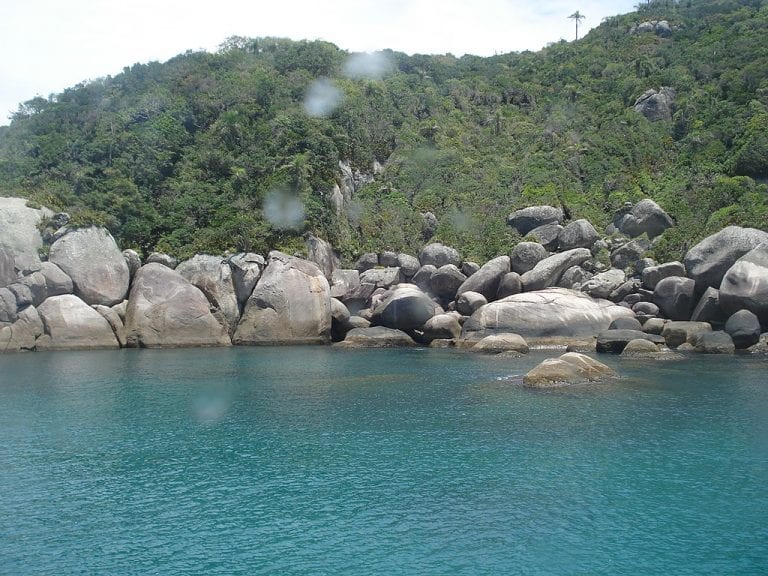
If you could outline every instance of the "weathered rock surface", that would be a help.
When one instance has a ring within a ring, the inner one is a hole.
[[[621,270],[613,268],[604,272],[597,274],[584,282],[581,286],[581,291],[586,293],[595,298],[600,298],[607,299],[618,288],[626,282],[626,274]]]
[[[245,304],[252,293],[266,265],[266,261],[261,255],[253,253],[240,253],[234,255],[229,258],[229,264],[232,271],[232,279],[235,290],[236,296],[240,310],[244,308]]]
[[[548,257],[536,264],[533,269],[521,275],[521,282],[525,291],[531,292],[554,286],[559,282],[561,276],[568,268],[579,265],[583,262],[591,257],[591,253],[588,249],[582,248],[578,248]]]
[[[530,231],[524,238],[527,241],[532,241],[541,244],[547,251],[554,251],[558,249],[559,245],[559,236],[564,227],[554,223],[549,224],[545,224]]]
[[[16,321],[18,317],[17,314],[18,308],[15,294],[7,288],[0,288],[0,323],[12,323]]]
[[[415,341],[411,338],[403,331],[382,326],[364,328],[356,328],[347,333],[345,340],[337,345],[342,347],[361,348],[370,348],[411,347],[416,345]]]
[[[365,271],[360,274],[360,281],[361,285],[368,284],[376,288],[382,288],[387,289],[394,285],[399,284],[404,281],[399,268],[373,268]]]
[[[430,292],[431,288],[431,278],[437,269],[434,265],[424,265],[419,270],[412,278],[411,282],[424,292]]]
[[[73,350],[96,349],[117,349],[119,345],[114,333],[108,322],[96,311],[75,295],[67,294],[46,299],[37,310],[44,325],[44,334],[39,337],[36,342],[36,350]]]
[[[4,327],[0,329],[0,353],[16,352],[23,351],[34,350],[36,343],[36,339],[43,334],[44,327],[37,310],[32,306],[28,306],[18,314],[18,318],[13,324]]]
[[[358,297],[361,285],[360,280],[360,275],[358,271],[354,269],[335,269],[332,275],[330,291],[332,297],[343,301]]]
[[[510,258],[506,255],[492,259],[485,264],[476,272],[470,276],[461,284],[456,293],[458,296],[466,292],[475,292],[483,295],[489,301],[495,299],[496,297],[501,280],[506,274],[510,272]]]
[[[744,255],[754,249],[762,243],[768,243],[768,233],[756,229],[730,226],[706,238],[687,252],[684,259],[684,263],[687,275],[695,281],[697,293],[703,293],[707,287],[720,288],[723,278],[728,270]]]
[[[461,258],[458,252],[453,248],[444,245],[440,243],[432,243],[424,247],[419,254],[419,260],[422,266],[427,265],[433,265],[437,268],[450,264],[454,265],[458,268],[461,264]]]
[[[622,270],[634,265],[650,247],[650,242],[643,238],[636,238],[612,251],[610,256],[611,264],[614,268],[622,269]]]
[[[580,219],[572,222],[567,225],[559,232],[558,241],[559,250],[569,250],[575,248],[591,248],[600,236],[591,223],[585,219]]]
[[[462,338],[468,338],[502,332],[516,333],[527,339],[534,338],[547,339],[591,337],[606,329],[617,318],[624,316],[634,317],[631,310],[615,305],[609,301],[594,299],[585,294],[562,288],[553,288],[540,291],[517,294],[489,304],[477,310],[464,324]]]
[[[685,277],[685,268],[681,262],[669,262],[660,265],[644,267],[641,274],[642,282],[642,286],[647,289],[653,290],[662,279],[674,276]]]
[[[523,337],[517,334],[511,333],[500,333],[486,336],[477,342],[472,348],[473,351],[489,353],[514,352],[521,354],[527,354],[529,351],[529,346]]]
[[[405,331],[413,330],[422,326],[437,313],[437,305],[423,292],[413,285],[407,284],[401,284],[393,289],[374,310],[371,320],[373,326],[379,325]]]
[[[458,290],[468,278],[453,264],[447,264],[437,269],[432,275],[430,279],[431,293],[440,298],[447,300],[452,300],[455,296]]]
[[[549,256],[548,252],[541,244],[534,242],[519,242],[512,250],[510,254],[511,270],[521,275],[531,270],[540,262]]]
[[[511,227],[518,231],[519,234],[524,236],[536,228],[547,224],[554,223],[560,224],[563,220],[563,213],[562,209],[549,206],[533,206],[518,210],[510,214],[507,219],[507,224]]]
[[[313,263],[275,251],[269,253],[268,264],[248,301],[233,338],[235,344],[273,344],[326,343],[330,341],[331,318],[330,289],[328,282],[321,270]]]
[[[110,306],[123,300],[128,292],[130,275],[128,267],[122,253],[108,231],[102,228],[90,227],[72,230],[54,242],[50,247],[49,261],[57,266],[71,278],[75,295],[88,304],[99,304]]]
[[[634,110],[647,118],[650,122],[663,121],[670,121],[672,118],[672,112],[675,100],[675,91],[669,87],[662,87],[658,92],[654,89],[649,89],[636,99],[634,106]]]
[[[702,332],[712,332],[711,325],[702,322],[672,321],[664,324],[661,334],[664,338],[668,347],[673,349],[678,347],[685,343],[691,343],[693,336]]]
[[[100,305],[94,305],[93,307],[108,323],[112,329],[114,334],[117,339],[120,346],[124,348],[127,344],[127,337],[123,321],[118,312],[113,308]]]
[[[757,316],[763,325],[768,326],[768,242],[759,245],[737,260],[727,271],[720,285],[720,304],[725,313],[733,313],[741,309],[749,310]]]
[[[653,293],[653,302],[659,307],[662,314],[672,320],[687,320],[690,318],[693,306],[695,302],[694,297],[695,284],[694,281],[688,278],[674,276],[662,279],[656,286]]]
[[[60,268],[52,262],[42,262],[40,272],[43,276],[45,281],[47,297],[73,293],[74,289],[73,283],[70,277]]]
[[[179,264],[176,268],[177,272],[193,285],[200,289],[208,300],[213,311],[220,313],[224,321],[223,323],[228,333],[232,333],[237,325],[240,316],[240,312],[232,276],[232,270],[228,262],[217,256],[205,255],[197,255],[192,258]]]
[[[421,266],[420,262],[416,257],[406,254],[397,254],[397,262],[395,266],[399,267],[404,278],[409,279],[413,277],[417,273]]]
[[[657,203],[650,199],[644,199],[632,207],[629,211],[623,212],[618,214],[614,221],[614,225],[618,231],[630,237],[636,237],[645,233],[651,239],[659,235],[669,228],[674,226],[674,221]]]
[[[155,263],[163,265],[172,269],[175,269],[178,264],[178,260],[174,257],[168,254],[159,252],[152,252],[146,260],[146,263]]]
[[[362,273],[373,268],[377,267],[379,265],[378,254],[376,253],[363,253],[357,260],[354,267],[359,273]]]
[[[744,309],[736,312],[730,316],[725,324],[724,331],[732,338],[734,346],[738,349],[745,349],[759,342],[761,334],[761,328],[759,319],[755,314],[748,310]]]
[[[645,333],[639,330],[625,329],[610,329],[602,332],[598,335],[596,343],[596,351],[600,353],[621,353],[630,341],[635,340],[646,340],[656,345],[665,344],[665,339],[661,336]]]
[[[707,322],[713,325],[722,325],[728,319],[720,306],[719,301],[719,290],[709,287],[705,291],[699,300],[691,315],[691,321],[700,322]]]
[[[127,249],[122,251],[123,256],[128,267],[129,273],[131,279],[142,265],[141,258],[135,250],[131,249]]]
[[[723,331],[716,331],[714,332],[703,332],[693,335],[690,343],[698,353],[713,354],[733,354],[735,351],[735,345],[730,335]]]
[[[587,382],[598,381],[617,377],[616,373],[609,367],[588,356],[575,352],[569,352],[557,358],[551,358],[544,361],[524,376],[523,381],[524,386],[534,388],[552,388]]]
[[[17,270],[24,272],[39,269],[40,263],[38,251],[43,245],[42,237],[38,229],[38,225],[43,217],[50,217],[54,214],[50,210],[29,208],[26,199],[9,197],[0,197],[0,247],[4,247],[14,258],[14,265]]]
[[[646,339],[633,339],[628,342],[621,353],[621,356],[626,357],[631,357],[635,358],[642,357],[653,357],[657,356],[661,353],[658,345],[651,341]]]
[[[520,293],[522,290],[522,284],[520,275],[515,272],[509,272],[502,277],[499,283],[497,293],[494,299],[500,299]]]
[[[628,317],[620,317],[613,321],[609,326],[609,330],[635,330],[639,331],[643,328],[641,324],[636,318]]]
[[[470,316],[478,309],[488,303],[487,299],[483,295],[476,292],[468,291],[457,296],[456,301],[456,310],[461,314],[465,316]]]
[[[422,337],[428,344],[434,340],[445,339],[458,339],[461,333],[461,326],[455,316],[451,314],[438,314],[429,319],[421,328]]]
[[[15,260],[11,250],[1,245],[0,246],[0,288],[6,287],[17,280],[17,276],[15,269]]]
[[[339,267],[340,263],[339,259],[330,243],[311,234],[306,239],[305,243],[307,248],[308,260],[315,263],[327,278],[330,279],[334,270]]]
[[[210,311],[208,301],[204,294],[173,269],[158,263],[149,263],[142,267],[135,275],[126,312],[125,324],[127,347],[151,348],[197,346],[225,346],[231,344],[226,331]]]

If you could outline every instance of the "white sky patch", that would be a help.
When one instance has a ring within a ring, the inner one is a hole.
[[[219,0],[215,3],[195,0],[5,0],[0,7],[0,124],[8,124],[7,115],[17,110],[20,103],[39,95],[46,97],[86,80],[115,75],[136,62],[163,61],[188,50],[214,50],[227,38],[235,35],[251,37],[268,36],[327,40],[350,52],[372,52],[387,49],[408,53],[489,55],[524,50],[537,50],[552,42],[574,38],[574,22],[566,17],[578,10],[587,17],[580,25],[580,37],[599,24],[603,17],[632,11],[637,0],[403,0],[282,0],[278,2]]]
[[[320,78],[314,82],[309,88],[305,96],[304,103],[304,107],[307,114],[314,117],[326,117],[332,114],[342,103],[344,96],[342,91],[328,78]]]

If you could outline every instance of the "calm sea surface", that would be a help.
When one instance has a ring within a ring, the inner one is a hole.
[[[699,357],[692,361],[647,364],[613,357],[606,360],[624,376],[620,382],[545,392],[522,389],[519,377],[544,357],[537,353],[521,360],[503,360],[451,351],[427,350],[346,351],[318,347],[26,354],[0,357],[0,575],[263,574],[521,574],[636,574],[641,575],[768,574],[768,372],[766,359]]]

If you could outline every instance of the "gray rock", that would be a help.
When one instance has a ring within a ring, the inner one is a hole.
[[[630,341],[639,339],[649,341],[656,345],[664,344],[665,340],[662,336],[646,333],[639,330],[631,329],[610,329],[599,333],[597,337],[596,346],[597,353],[621,353]]]
[[[341,300],[342,302],[359,296],[361,287],[360,274],[357,270],[351,269],[335,269],[332,275],[330,293],[332,297]]]
[[[5,246],[0,245],[0,288],[3,288],[16,281],[17,277],[15,269],[15,259],[10,249],[3,247]]]
[[[0,323],[10,324],[16,321],[18,317],[17,314],[18,308],[15,294],[5,287],[0,288]]]
[[[449,339],[458,339],[461,333],[461,326],[455,316],[448,314],[439,314],[427,320],[421,329],[425,343],[430,343],[434,340]]]
[[[559,287],[580,290],[582,284],[594,277],[594,274],[585,270],[580,266],[572,266],[563,273],[557,285]]]
[[[635,339],[628,342],[621,353],[622,357],[654,357],[660,354],[660,350],[658,345],[651,341],[646,339]]]
[[[94,305],[93,307],[108,323],[112,329],[115,336],[120,346],[125,347],[127,343],[127,337],[123,321],[117,311],[112,308],[101,305]]]
[[[685,269],[682,263],[678,262],[670,262],[655,266],[650,266],[643,268],[641,275],[642,281],[642,286],[647,289],[653,290],[662,279],[674,276],[685,277]]]
[[[338,345],[343,347],[362,348],[379,348],[402,347],[411,347],[416,345],[415,341],[403,331],[382,326],[374,326],[366,328],[356,328],[347,333],[345,340]]]
[[[632,310],[635,314],[639,315],[656,316],[659,314],[660,310],[658,306],[650,302],[640,301],[632,306]]]
[[[236,296],[240,310],[244,308],[245,304],[252,293],[266,265],[266,261],[261,255],[253,253],[240,253],[232,256],[228,259],[230,267],[232,271],[232,280],[235,290]]]
[[[13,324],[0,328],[0,353],[16,352],[34,350],[36,343],[36,339],[43,334],[44,327],[36,308],[33,306],[28,306],[18,314],[18,318]]]
[[[644,322],[642,327],[642,331],[646,333],[651,334],[661,335],[663,331],[664,327],[669,321],[664,319],[658,318],[650,318]]]
[[[650,247],[650,242],[644,238],[638,238],[627,243],[613,251],[610,256],[611,263],[613,267],[623,270],[635,264]]]
[[[549,206],[533,206],[518,210],[510,214],[507,219],[507,224],[516,230],[519,234],[524,236],[536,228],[546,224],[555,223],[560,224],[563,220],[563,213],[562,209]]]
[[[735,345],[730,335],[723,331],[717,331],[713,332],[704,332],[693,335],[690,343],[694,348],[695,352],[709,354],[733,354],[735,351]]]
[[[520,275],[515,272],[509,272],[501,278],[495,299],[496,300],[520,293],[522,290],[522,284]]]
[[[397,255],[397,262],[395,266],[399,267],[404,278],[406,279],[410,279],[418,272],[421,267],[419,260],[415,257],[410,255],[401,253]]]
[[[106,229],[94,227],[73,230],[54,242],[50,249],[49,261],[57,266],[72,279],[74,294],[88,304],[99,304],[110,306],[123,300],[128,292],[130,276],[127,264],[115,241]]]
[[[268,257],[268,264],[248,301],[232,341],[237,344],[295,344],[326,343],[330,341],[331,319],[330,287],[324,275],[315,264],[277,251],[271,251]]]
[[[39,224],[44,217],[51,217],[54,213],[47,209],[35,209],[27,207],[27,200],[22,198],[0,197],[0,246],[6,249],[14,258],[15,269],[23,272],[39,270],[40,262],[38,251],[43,245],[42,237],[38,228]]]
[[[134,250],[130,249],[122,250],[122,253],[129,271],[129,277],[132,279],[137,271],[142,266],[141,258],[138,253]]]
[[[665,323],[661,334],[664,338],[668,347],[674,349],[685,343],[692,343],[692,337],[696,334],[703,332],[712,332],[711,326],[707,323],[699,322],[672,321]]]
[[[521,275],[531,270],[540,262],[549,256],[548,252],[542,245],[535,242],[521,242],[514,247],[510,254],[511,270]]]
[[[44,334],[36,340],[36,350],[71,350],[94,349],[117,349],[119,345],[114,333],[108,322],[96,311],[75,295],[68,294],[49,298],[44,301],[37,310],[44,325]]]
[[[231,344],[226,331],[210,311],[208,301],[204,294],[173,269],[158,263],[148,263],[138,270],[134,278],[125,317],[126,341],[128,347],[152,348],[198,346],[225,346]]]
[[[527,241],[532,241],[540,244],[547,250],[551,252],[558,250],[558,239],[563,227],[558,224],[553,223],[540,226],[529,232],[524,239]]]
[[[725,323],[727,317],[721,308],[719,302],[719,290],[710,287],[706,289],[704,293],[699,300],[691,315],[691,321],[700,322],[707,322],[713,325],[721,325]]]
[[[695,284],[692,279],[681,277],[669,277],[661,280],[656,286],[653,293],[653,302],[657,305],[664,316],[672,320],[686,320],[690,319],[693,306],[695,302],[694,297]]]
[[[393,289],[374,310],[371,320],[371,324],[407,331],[421,327],[432,317],[437,313],[437,306],[426,294],[413,285],[407,284],[401,284]]]
[[[662,87],[658,92],[651,88],[638,97],[634,104],[634,110],[647,118],[650,122],[663,121],[670,121],[672,118],[672,113],[675,100],[675,92],[672,88],[666,87]]]
[[[453,300],[456,295],[457,291],[467,279],[455,265],[451,264],[447,264],[437,269],[432,275],[430,280],[431,292],[434,295],[447,301]]]
[[[768,241],[753,249],[737,260],[735,264],[728,269],[720,285],[720,304],[725,313],[733,313],[741,309],[749,310],[757,316],[762,324],[768,326]]]
[[[172,269],[176,268],[178,264],[178,260],[174,257],[165,253],[153,252],[146,260],[146,264],[153,263],[157,263]]]
[[[330,303],[330,308],[332,321],[342,324],[348,323],[351,317],[350,311],[348,309],[341,301],[335,298],[331,298]]]
[[[595,298],[609,298],[613,292],[625,283],[626,279],[626,274],[621,270],[613,268],[605,272],[600,273],[588,280],[581,285],[581,291],[586,293]]]
[[[642,275],[642,274],[646,268],[658,265],[656,261],[651,258],[641,258],[635,262],[634,267],[637,273]]]
[[[470,316],[478,309],[488,303],[487,299],[481,294],[476,292],[466,291],[457,296],[456,301],[456,309],[461,315]]]
[[[354,266],[357,271],[361,273],[376,267],[379,265],[378,254],[374,253],[364,253],[359,257]]]
[[[330,279],[334,270],[339,267],[340,263],[338,257],[330,243],[309,233],[305,241],[309,261],[314,262],[327,278]]]
[[[360,285],[369,284],[376,288],[382,288],[386,289],[394,285],[400,284],[404,280],[399,268],[373,268],[360,273]]]
[[[435,215],[431,212],[425,212],[421,213],[422,221],[422,237],[424,240],[428,240],[434,235],[437,230],[439,224],[437,219]]]
[[[379,265],[383,267],[398,267],[398,254],[393,251],[384,251],[378,254]]]
[[[27,306],[32,305],[34,302],[33,294],[29,286],[17,282],[8,286],[8,290],[15,296],[17,309],[20,310]]]
[[[641,324],[636,318],[628,317],[621,317],[613,321],[609,326],[609,330],[635,330],[639,331],[643,328]]]
[[[756,229],[730,226],[706,238],[688,251],[684,259],[684,263],[688,276],[696,282],[697,293],[702,294],[707,287],[719,288],[726,273],[740,258],[764,242],[768,242],[768,233]]]
[[[32,305],[37,306],[48,297],[46,278],[40,271],[36,271],[18,280],[19,283],[28,287],[32,296]]]
[[[758,343],[761,335],[761,329],[760,322],[757,316],[749,310],[744,309],[736,312],[730,316],[725,324],[724,330],[732,338],[734,346],[738,349],[745,349]]]
[[[568,352],[558,358],[548,358],[526,374],[523,378],[523,384],[527,387],[545,389],[589,382],[603,381],[618,376],[615,372],[607,366],[588,356],[575,352]]]
[[[437,268],[450,264],[454,265],[458,268],[461,264],[461,258],[458,252],[453,248],[444,245],[440,243],[432,243],[424,247],[419,254],[419,259],[422,266],[427,265],[433,265]]]
[[[458,295],[467,292],[476,292],[481,294],[489,301],[495,299],[501,280],[506,274],[510,272],[510,258],[507,256],[500,256],[489,261],[485,264],[476,272],[470,276],[461,284],[456,293]]]
[[[626,301],[630,306],[639,301],[643,298],[640,294],[636,293],[640,285],[636,280],[627,280],[612,291],[607,298],[614,302]],[[629,301],[633,299],[634,297],[635,301]]]
[[[60,268],[52,262],[42,262],[40,272],[43,276],[45,280],[46,290],[47,297],[73,293],[74,289],[72,279]]]
[[[580,219],[567,224],[560,232],[558,238],[558,245],[560,250],[569,250],[575,248],[591,248],[600,237],[598,233],[589,221],[585,219]]]
[[[478,341],[472,348],[473,351],[489,353],[514,352],[521,354],[526,354],[530,351],[528,344],[523,337],[518,334],[512,333],[499,333],[486,336]]]
[[[554,286],[559,282],[562,275],[568,268],[579,265],[583,262],[591,257],[590,250],[583,248],[578,248],[551,256],[541,261],[531,270],[521,275],[521,281],[524,291],[535,291]]]
[[[667,229],[674,226],[674,221],[657,203],[650,199],[644,199],[635,205],[627,212],[620,212],[614,220],[614,224],[618,231],[625,235],[633,238],[645,234],[651,239],[661,234]]]
[[[604,300],[596,300],[582,293],[560,288],[552,288],[546,290],[517,294],[486,305],[474,312],[464,325],[462,337],[467,338],[502,332],[509,332],[519,334],[525,338],[556,339],[565,339],[577,337],[591,337],[606,329],[617,318],[635,316],[631,311]]]
[[[233,332],[239,320],[240,310],[232,277],[232,270],[228,262],[217,256],[205,255],[195,255],[194,257],[179,264],[175,270],[189,282],[201,290],[208,300],[212,311],[220,313],[224,321],[223,323],[229,334]]]
[[[431,289],[431,277],[438,269],[433,265],[426,265],[421,267],[417,273],[412,277],[412,283],[419,287],[423,291],[428,293]]]
[[[481,266],[475,262],[463,261],[460,270],[465,276],[469,277],[476,273],[480,270]]]

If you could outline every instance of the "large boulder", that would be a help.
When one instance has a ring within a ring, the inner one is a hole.
[[[396,266],[399,267],[404,278],[409,279],[415,275],[421,267],[419,260],[416,257],[406,254],[401,253],[397,255],[397,262]]]
[[[611,368],[586,355],[575,352],[569,352],[557,358],[548,358],[526,374],[523,378],[524,386],[534,388],[552,388],[588,382],[600,381],[618,376]]]
[[[437,269],[431,277],[430,282],[431,289],[430,292],[434,295],[447,301],[453,300],[456,295],[457,291],[468,278],[453,264],[447,264]]]
[[[15,269],[15,260],[11,250],[1,245],[0,246],[0,288],[6,287],[10,284],[16,281],[17,275]]]
[[[14,257],[14,265],[17,270],[24,272],[39,269],[40,263],[38,251],[44,245],[38,226],[43,218],[54,216],[53,212],[44,208],[36,209],[28,207],[26,198],[0,197],[0,248],[4,248]]]
[[[478,309],[488,303],[488,300],[480,293],[468,291],[469,292],[464,292],[457,296],[455,303],[456,310],[461,314],[465,316],[470,316]]]
[[[129,270],[129,275],[131,279],[142,265],[142,264],[140,255],[133,249],[125,249],[122,253],[127,265]]]
[[[494,299],[500,299],[520,293],[522,290],[522,284],[520,275],[515,272],[509,272],[503,276],[500,280],[497,292]]]
[[[371,322],[374,326],[378,325],[400,330],[407,331],[421,327],[438,312],[438,307],[427,295],[414,285],[408,284],[402,284],[397,286],[387,294],[383,300],[373,311]]]
[[[547,251],[554,251],[558,249],[559,245],[559,236],[564,227],[554,223],[549,224],[545,224],[530,231],[525,237],[525,241],[532,241],[541,244]]]
[[[553,288],[534,292],[517,294],[486,305],[474,312],[464,324],[462,338],[477,338],[494,333],[507,332],[519,334],[525,338],[556,339],[590,338],[607,329],[614,320],[623,316],[634,316],[633,311],[604,300],[594,299],[583,293],[561,288]]]
[[[669,262],[659,265],[655,265],[644,267],[641,272],[642,286],[646,289],[653,290],[660,281],[671,276],[685,276],[685,269],[682,263],[676,261],[674,262]]]
[[[208,300],[214,312],[220,314],[229,334],[233,331],[239,320],[240,312],[232,276],[232,270],[228,262],[217,256],[205,255],[195,255],[194,257],[181,263],[176,267],[176,271],[192,284],[201,290]]]
[[[572,222],[567,225],[559,232],[558,241],[559,250],[569,250],[575,248],[591,248],[600,237],[598,233],[589,221],[585,219],[580,219]]]
[[[584,282],[581,286],[581,291],[586,293],[595,298],[600,298],[607,299],[614,291],[625,283],[626,279],[626,274],[621,270],[613,268],[604,272],[597,274]]]
[[[489,301],[495,299],[497,294],[501,279],[510,271],[510,258],[505,255],[493,259],[484,264],[477,272],[467,278],[458,289],[456,293],[459,296],[465,292],[476,292],[481,294]]]
[[[0,325],[5,324],[9,324],[15,322],[17,319],[18,306],[15,294],[7,288],[3,287],[0,290]]]
[[[491,353],[513,352],[520,354],[526,354],[530,351],[528,344],[522,336],[514,333],[500,333],[486,336],[477,342],[471,349],[478,352]]]
[[[761,334],[761,327],[758,317],[749,310],[739,310],[729,317],[724,328],[725,332],[730,335],[736,348],[741,349],[745,349],[759,342]]]
[[[259,279],[266,265],[265,259],[261,255],[253,253],[239,253],[229,257],[229,264],[232,271],[232,279],[239,307],[241,311],[244,307]]]
[[[664,316],[672,320],[686,320],[690,319],[692,310],[695,303],[694,293],[695,285],[694,281],[688,278],[673,276],[662,279],[656,286],[653,293],[653,301],[660,309]]]
[[[342,301],[350,300],[359,296],[361,286],[360,277],[360,273],[355,269],[343,269],[337,268],[333,273],[331,279],[331,297],[336,298]]]
[[[400,283],[404,280],[398,267],[392,268],[374,268],[366,270],[359,275],[360,285],[371,285],[373,289],[380,288],[388,289],[392,286]]]
[[[714,332],[701,332],[693,336],[690,343],[696,352],[708,354],[733,354],[736,348],[734,342],[729,334],[723,331],[716,331]]]
[[[427,344],[434,340],[447,339],[458,339],[461,333],[461,326],[454,314],[438,314],[429,319],[421,328],[422,338]]]
[[[672,113],[675,100],[675,90],[669,87],[662,87],[658,92],[654,89],[649,89],[636,99],[634,106],[634,110],[647,118],[650,122],[663,121],[670,121],[672,118]]]
[[[39,337],[36,342],[36,349],[41,350],[115,349],[119,347],[118,341],[108,322],[95,310],[75,295],[67,294],[46,299],[37,309],[44,326],[44,334]]]
[[[661,334],[669,348],[676,348],[685,343],[691,343],[694,336],[700,333],[713,331],[710,324],[702,322],[672,321],[664,324]]]
[[[125,324],[127,347],[152,348],[200,346],[225,346],[231,344],[227,332],[210,311],[208,300],[202,292],[174,270],[160,263],[149,263],[140,268],[134,278],[126,311]]]
[[[684,264],[688,276],[696,282],[696,290],[700,295],[708,287],[719,288],[726,273],[740,258],[764,242],[768,244],[768,233],[757,229],[730,226],[704,239],[688,251],[684,259]]]
[[[723,325],[727,319],[727,315],[723,311],[719,302],[719,290],[710,287],[706,289],[700,298],[691,315],[691,321],[698,322],[707,322],[713,325]]]
[[[520,242],[511,251],[510,256],[511,270],[521,275],[531,270],[540,262],[549,256],[548,252],[542,245],[536,242]]]
[[[635,264],[650,247],[650,242],[644,238],[637,238],[618,247],[611,252],[610,259],[612,266],[619,269],[625,269]]]
[[[413,347],[417,343],[404,332],[400,330],[377,325],[376,327],[360,328],[355,328],[348,332],[344,341],[337,346],[355,348],[379,348],[402,347]]]
[[[99,304],[110,306],[122,301],[128,292],[130,275],[125,259],[112,236],[105,228],[90,227],[71,230],[54,242],[50,248],[49,261],[55,264],[72,279],[75,294],[89,305]]]
[[[768,326],[768,242],[761,244],[747,253],[736,261],[727,271],[720,285],[720,304],[725,313],[733,313],[741,309],[748,310],[756,315],[764,326]]]
[[[638,330],[628,329],[610,329],[602,332],[598,335],[596,343],[596,351],[601,353],[605,352],[616,353],[622,353],[628,343],[634,340],[646,340],[656,345],[664,344],[665,341],[663,337],[656,335],[648,334]]]
[[[533,206],[518,210],[510,214],[507,219],[507,224],[516,230],[519,234],[524,236],[534,229],[547,224],[553,223],[560,224],[563,220],[563,213],[562,209],[550,206]]]
[[[644,199],[629,209],[618,213],[614,219],[614,225],[617,230],[623,234],[630,237],[635,237],[645,234],[651,239],[659,235],[674,225],[674,221],[657,203],[650,199]]]
[[[305,241],[307,249],[308,260],[315,263],[325,275],[327,279],[330,279],[334,270],[339,267],[340,261],[331,244],[326,241],[309,233]]]
[[[331,319],[330,287],[323,273],[315,264],[277,251],[269,253],[268,264],[248,301],[233,338],[235,344],[275,344],[326,343],[330,341]]]
[[[74,288],[72,280],[64,271],[52,262],[42,262],[40,272],[43,276],[45,280],[47,297],[73,293]]]
[[[36,339],[43,334],[44,327],[38,312],[34,306],[28,306],[18,314],[18,318],[13,324],[4,327],[0,329],[0,353],[15,352],[35,349]]]
[[[591,257],[591,251],[585,248],[578,248],[548,257],[536,264],[534,268],[522,274],[521,279],[522,286],[525,291],[535,291],[554,286],[559,282],[562,275],[567,269],[573,266],[577,266]]]
[[[452,264],[458,268],[461,264],[461,258],[457,250],[439,243],[432,243],[424,247],[419,254],[419,260],[422,266],[427,265],[434,265],[437,269],[448,264]]]

